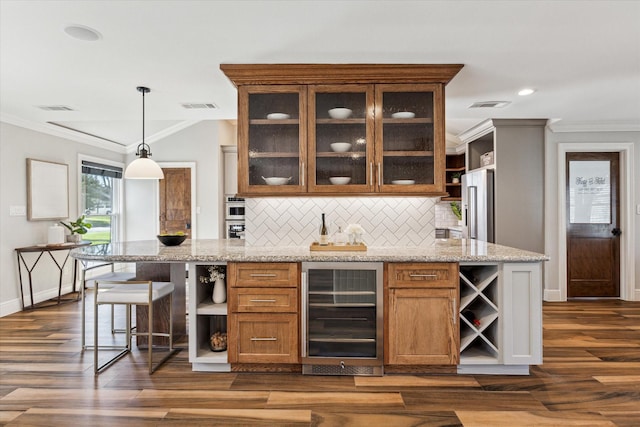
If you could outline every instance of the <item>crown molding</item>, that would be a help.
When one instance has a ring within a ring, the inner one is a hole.
[[[640,132],[640,121],[614,121],[592,122],[567,122],[560,120],[549,124],[548,127],[551,132],[558,133],[595,132]]]

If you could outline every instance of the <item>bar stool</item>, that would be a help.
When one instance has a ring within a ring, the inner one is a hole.
[[[135,273],[123,272],[116,272],[114,263],[101,263],[89,266],[89,262],[81,260],[82,269],[80,283],[80,296],[82,304],[82,328],[81,342],[82,350],[92,349],[95,346],[86,344],[86,304],[85,299],[86,293],[86,289],[94,289],[96,280],[104,281],[106,287],[106,281],[128,281],[135,278]],[[111,271],[89,278],[86,277],[87,273],[92,270],[110,266]],[[119,333],[124,333],[125,329],[116,329],[114,317],[114,304],[111,307],[111,330],[112,334]],[[113,346],[103,347],[104,348],[113,348]]]
[[[174,287],[173,283],[169,282],[135,281],[103,281],[97,280],[95,284],[94,307],[94,374],[98,374],[131,351],[131,336],[146,336],[148,340],[148,362],[149,374],[151,374],[163,363],[177,351],[173,347],[173,311],[169,309],[169,332],[153,332],[153,303],[163,298],[169,298],[169,307],[172,306]],[[121,304],[126,306],[126,343],[119,353],[101,365],[98,365],[99,348],[98,317],[99,306],[106,304]],[[133,305],[148,306],[148,332],[142,332],[132,331],[131,324],[131,309]],[[157,363],[153,365],[153,337],[169,337],[168,353]]]

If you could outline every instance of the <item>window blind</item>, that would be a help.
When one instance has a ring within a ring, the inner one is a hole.
[[[123,174],[123,168],[116,166],[102,164],[84,160],[82,162],[82,174],[89,174],[93,175],[104,176],[121,179]]]

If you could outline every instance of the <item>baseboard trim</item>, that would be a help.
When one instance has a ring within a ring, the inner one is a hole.
[[[22,310],[22,306],[19,298],[15,298],[15,299],[4,302],[0,304],[0,317],[4,317],[13,314]]]
[[[0,304],[0,318],[17,312],[22,311],[22,304],[20,298],[16,298]],[[36,304],[50,300],[58,297],[58,288],[56,287],[34,293],[34,304]],[[63,284],[61,295],[65,295],[71,293],[73,290],[72,284],[69,284],[65,286]],[[31,299],[29,294],[28,285],[26,285],[24,297],[26,306],[31,306]]]
[[[544,292],[544,301],[555,302],[560,302],[565,300],[562,298],[560,290],[551,290],[545,289]]]
[[[640,301],[640,289],[636,289],[634,293],[634,301]]]
[[[469,375],[473,374],[482,375],[530,375],[529,369],[529,365],[458,365],[457,370],[457,374]]]

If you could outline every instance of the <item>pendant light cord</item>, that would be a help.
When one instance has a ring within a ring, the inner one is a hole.
[[[142,93],[142,143],[138,147],[136,154],[139,155],[143,154],[143,157],[151,157],[150,147],[145,142],[145,94],[150,92],[150,88],[140,86],[136,89]]]
[[[142,142],[144,148],[145,140],[145,92],[146,91],[142,90],[142,137]]]

